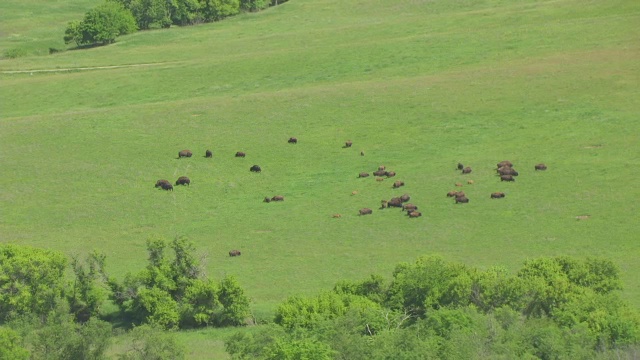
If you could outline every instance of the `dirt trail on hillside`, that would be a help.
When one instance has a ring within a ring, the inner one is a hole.
[[[67,68],[45,69],[21,70],[6,70],[0,71],[0,73],[5,74],[35,73],[55,72],[78,71],[94,70],[109,69],[126,68],[131,67],[146,67],[163,65],[170,64],[175,64],[179,62],[162,62],[160,63],[143,63],[139,64],[117,65],[107,66],[85,67]]]

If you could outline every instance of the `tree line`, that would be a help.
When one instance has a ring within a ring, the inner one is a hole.
[[[165,28],[175,25],[182,26],[219,21],[227,17],[234,16],[241,12],[256,12],[282,3],[288,0],[127,0],[106,0],[104,3],[88,11],[82,20],[70,22],[65,31],[64,40],[66,44],[74,42],[78,46],[88,46],[109,44],[115,42],[116,37],[132,33],[138,30]]]
[[[132,341],[128,350],[119,357],[123,359],[154,358],[163,359],[180,358],[184,353],[166,330],[170,330],[211,326],[240,326],[249,316],[249,300],[236,280],[231,276],[215,281],[206,277],[192,243],[184,238],[177,238],[170,242],[159,239],[147,240],[148,264],[139,273],[128,273],[122,281],[109,276],[105,270],[106,256],[94,251],[84,259],[73,257],[70,262],[62,253],[42,249],[8,244],[0,245],[0,359],[102,359],[110,343],[115,323],[134,326]],[[103,308],[109,301],[119,308],[117,315],[104,315]],[[73,273],[70,280],[66,275],[67,271]]]

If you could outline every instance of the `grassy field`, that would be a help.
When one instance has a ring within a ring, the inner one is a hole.
[[[379,1],[293,0],[279,7],[209,25],[135,33],[107,47],[1,60],[0,166],[3,176],[0,192],[0,241],[50,248],[72,254],[98,249],[107,253],[109,271],[117,277],[144,267],[146,238],[185,236],[195,242],[212,277],[234,274],[252,299],[256,318],[268,319],[276,305],[291,294],[312,294],[331,287],[338,279],[361,279],[372,273],[388,276],[397,263],[434,253],[481,268],[500,264],[514,271],[528,258],[560,255],[609,257],[621,267],[626,299],[640,307],[640,241],[638,219],[640,147],[640,3],[631,0],[607,1],[446,0],[385,2]],[[36,29],[16,18],[23,7],[36,8],[43,2],[3,2],[0,50],[12,49],[13,33],[38,40],[38,46],[61,42],[66,22],[79,18],[93,3],[77,0],[42,15],[43,26]],[[410,220],[395,209],[377,210],[380,200],[408,192],[424,216]],[[358,172],[374,170],[384,164],[407,186],[392,190],[392,180],[357,179]],[[521,174],[515,183],[501,183],[494,172],[496,162],[510,159]],[[187,174],[193,184],[167,192],[153,189],[157,178],[175,179]],[[202,337],[219,352],[221,333],[209,330],[183,335],[189,343]],[[471,203],[457,206],[445,195],[460,181]],[[285,195],[283,203],[262,203],[264,196]],[[194,150],[193,158],[176,160],[179,149]],[[460,161],[474,170],[464,177],[455,168]],[[506,199],[490,200],[490,192],[505,191]],[[533,165],[545,162],[550,170],[535,173]],[[357,216],[363,206],[375,209],[371,216]],[[230,249],[241,249],[242,257],[228,258]],[[263,167],[260,175],[248,171],[253,163]],[[246,151],[246,159],[234,158],[235,151]],[[291,135],[300,139],[297,145],[286,144]],[[212,160],[203,158],[206,148],[214,152]],[[29,53],[42,53],[29,42]],[[354,147],[341,148],[349,138]]]

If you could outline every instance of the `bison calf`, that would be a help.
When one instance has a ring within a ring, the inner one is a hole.
[[[231,257],[240,256],[241,254],[242,253],[238,250],[233,250],[229,251],[229,256]]]
[[[372,214],[372,209],[366,208],[364,208],[359,210],[359,215],[365,215]]]

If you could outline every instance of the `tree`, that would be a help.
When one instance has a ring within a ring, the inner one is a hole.
[[[69,293],[68,298],[71,307],[71,311],[75,314],[76,320],[83,321],[88,320],[90,316],[94,316],[98,315],[100,308],[109,295],[109,290],[106,284],[108,280],[105,271],[106,256],[95,251],[89,255],[83,264],[77,256],[73,256],[71,264],[75,277]]]
[[[29,352],[21,346],[22,339],[16,332],[8,328],[0,327],[0,359],[25,360],[29,359]]]
[[[62,298],[65,290],[64,272],[67,264],[65,257],[61,253],[24,246],[9,245],[0,245],[0,321],[5,321],[12,317],[27,314],[43,316],[53,309],[58,301]]]
[[[171,25],[170,12],[168,6],[168,2],[165,0],[132,0],[130,3],[128,8],[135,18],[139,29],[144,30],[152,28],[167,27]]]
[[[238,14],[240,10],[240,0],[203,0],[202,9],[205,21],[210,22],[218,21],[230,16]]]
[[[164,331],[160,328],[149,325],[143,325],[134,328],[131,333],[132,335],[132,343],[127,351],[119,356],[119,360],[144,360],[148,359],[163,360],[175,360],[184,359],[184,349],[182,345],[178,343],[173,333]]]
[[[124,8],[122,4],[115,2],[108,1],[87,12],[81,22],[71,22],[66,29],[64,39],[65,43],[75,42],[78,46],[94,44],[109,44],[114,42],[116,37],[134,32],[137,30],[135,19],[129,10]]]

